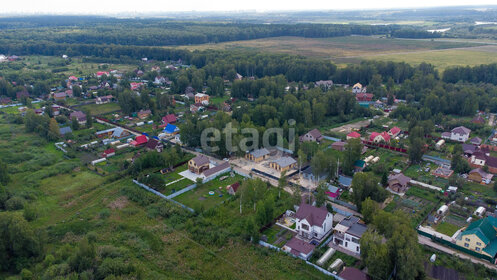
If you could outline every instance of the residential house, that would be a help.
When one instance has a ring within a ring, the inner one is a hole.
[[[346,140],[355,139],[360,139],[361,135],[357,132],[355,131],[350,132],[348,135],[347,133]]]
[[[190,112],[195,113],[199,112],[203,112],[205,109],[202,105],[201,103],[194,103],[196,104],[191,104],[190,107]]]
[[[493,175],[486,172],[481,168],[477,168],[472,170],[471,170],[468,175],[468,179],[478,183],[489,184],[491,181],[493,177]]]
[[[201,177],[204,183],[209,181],[215,178],[220,175],[231,171],[231,167],[230,162],[226,161],[206,170],[202,172]]]
[[[109,72],[103,71],[99,71],[96,73],[96,77],[99,78],[100,78],[105,75],[107,77],[109,77],[110,73],[109,75]]]
[[[130,132],[121,128],[122,127],[116,127],[113,132],[111,136],[113,138],[117,139],[125,137],[130,135]]]
[[[390,140],[390,135],[386,132],[382,132],[380,133],[376,132],[372,132],[369,139],[372,142],[377,143],[384,142],[388,143]]]
[[[469,138],[471,131],[471,130],[463,126],[459,126],[451,130],[451,132],[446,132],[442,133],[442,138],[454,141],[462,142],[466,142]]]
[[[0,104],[5,105],[11,103],[12,101],[10,97],[0,97]]]
[[[371,279],[366,273],[361,270],[354,267],[345,267],[342,272],[341,271],[338,275],[341,279],[346,280],[371,280]]]
[[[243,76],[241,74],[237,73],[236,72],[235,79],[236,80],[242,80]]]
[[[315,175],[313,171],[312,166],[309,166],[309,167],[303,170],[302,173],[303,177],[308,180],[315,181],[313,182],[321,181],[326,179],[327,175],[326,173],[318,174],[320,175]]]
[[[338,246],[356,254],[360,255],[360,240],[362,236],[367,230],[367,226],[357,217],[353,216],[349,216],[344,219],[334,227],[335,232],[333,236],[333,243]]]
[[[471,157],[469,161],[470,161],[470,165],[474,168],[480,168],[486,165],[487,165],[489,172],[493,174],[497,174],[497,157],[490,156],[490,154],[485,152],[481,150],[477,150]]]
[[[60,106],[56,105],[52,105],[51,108],[53,116],[58,116],[60,113]]]
[[[72,131],[71,127],[67,126],[68,127],[63,127],[59,128],[59,132],[61,136],[64,136],[68,134],[72,133]]]
[[[209,169],[209,167],[210,161],[208,157],[204,155],[199,155],[195,157],[188,162],[188,166],[189,170],[193,173],[199,174],[199,175],[204,172],[204,171]]]
[[[163,132],[167,135],[175,135],[179,133],[180,129],[176,126],[169,123],[168,123],[164,129]]]
[[[327,184],[328,188],[325,192],[332,200],[334,200],[338,198],[340,194],[340,189],[337,187],[330,184]]]
[[[235,183],[230,185],[226,187],[227,190],[230,195],[235,195],[240,186],[240,183],[238,182]]]
[[[208,105],[209,103],[210,96],[206,94],[202,93],[197,93],[195,96],[195,103],[199,103],[204,105]]]
[[[308,260],[312,254],[315,248],[315,246],[305,241],[301,240],[296,237],[294,237],[288,241],[283,247],[282,250],[295,256],[305,260]]]
[[[319,80],[321,81],[316,81],[315,84],[316,87],[320,87],[325,90],[331,89],[333,86],[333,81],[331,80]]]
[[[163,124],[173,124],[177,122],[177,118],[176,118],[175,114],[169,114],[165,116],[162,119]]]
[[[456,244],[468,250],[481,254],[494,260],[496,256],[497,252],[497,218],[490,216],[487,217],[473,222],[457,236],[456,240]]]
[[[359,83],[355,83],[357,84],[353,85],[352,89],[352,93],[357,94],[357,93],[361,93],[363,89],[363,86]]]
[[[485,119],[480,115],[478,115],[474,117],[471,122],[475,124],[483,124],[485,123]]]
[[[299,205],[298,209],[295,214],[296,226],[295,228],[300,238],[312,240],[321,240],[325,237],[332,231],[333,227],[333,214],[328,212],[327,208],[324,206],[320,207],[316,207],[303,202]]]
[[[58,92],[53,94],[53,98],[56,100],[65,100],[65,99],[67,96],[68,95],[64,92]]]
[[[313,129],[304,135],[300,136],[300,141],[303,142],[310,142],[308,141],[316,142],[320,142],[323,138],[322,134],[321,133],[318,129]]]
[[[344,188],[348,188],[351,187],[352,183],[352,178],[347,176],[339,175],[338,182],[339,185]]]
[[[100,96],[96,98],[96,103],[97,105],[109,103],[112,101],[113,97],[112,95],[108,95],[106,96]]]
[[[393,138],[394,138],[399,135],[401,131],[400,128],[396,127],[394,127],[388,131],[388,134]]]
[[[462,149],[465,156],[470,157],[477,151],[477,146],[473,144],[462,144]]]
[[[16,100],[19,101],[23,98],[29,98],[29,93],[28,91],[24,89],[23,91],[20,91],[16,93]]]
[[[297,165],[297,163],[293,158],[289,157],[282,157],[270,162],[270,167],[280,172],[288,171],[289,170],[296,167]]]
[[[356,160],[354,163],[354,172],[359,172],[363,171],[363,170],[366,166],[366,162],[363,160]]]
[[[145,135],[142,135],[135,137],[135,140],[131,141],[130,144],[131,145],[135,147],[143,146],[147,144],[148,140],[147,136]]]
[[[402,194],[406,192],[409,184],[411,180],[412,179],[408,177],[401,173],[397,173],[399,174],[394,174],[389,176],[388,179],[388,189],[393,192],[398,194]]]
[[[149,140],[145,146],[146,150],[150,151],[155,150],[158,152],[162,152],[163,150],[163,144],[159,141],[156,139],[153,138]]]
[[[365,93],[357,93],[355,97],[357,102],[371,102],[373,97],[373,94],[363,92]]]
[[[80,111],[74,111],[70,114],[69,119],[72,120],[74,118],[76,118],[79,124],[86,124],[87,119],[86,114]]]
[[[102,155],[102,157],[103,157],[107,158],[115,155],[115,149],[111,148],[106,150],[105,150]]]
[[[480,146],[482,142],[482,139],[478,137],[472,137],[474,138],[470,139],[470,143],[477,146]]]
[[[267,159],[270,153],[266,148],[261,148],[263,149],[257,149],[245,154],[245,158],[252,161],[257,162]]]
[[[344,151],[345,149],[345,145],[348,143],[341,141],[336,141],[338,142],[334,142],[331,146],[332,149],[339,151]]]
[[[439,167],[435,169],[432,173],[434,176],[443,178],[447,179],[452,175],[454,171],[448,168],[447,168],[440,166]]]
[[[146,109],[148,110],[141,110],[138,112],[137,113],[137,117],[140,119],[144,119],[148,118],[151,114],[152,113],[150,109]]]
[[[141,82],[131,82],[130,85],[130,89],[134,91],[139,90],[144,84]]]
[[[37,115],[43,115],[44,114],[44,110],[40,108],[36,109],[34,109],[34,113]]]

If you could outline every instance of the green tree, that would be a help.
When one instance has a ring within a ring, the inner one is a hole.
[[[81,97],[82,93],[81,87],[80,87],[76,85],[72,87],[73,92],[73,96],[79,98],[77,97]]]
[[[60,130],[59,126],[57,122],[54,118],[51,118],[49,123],[49,127],[47,137],[48,140],[51,141],[57,140],[60,136]]]
[[[69,260],[69,264],[72,269],[77,272],[82,272],[86,270],[91,269],[95,264],[96,250],[94,244],[89,242],[88,238],[83,238],[80,242],[78,248],[75,253],[71,256]]]
[[[320,207],[326,204],[327,194],[326,195],[327,188],[327,184],[323,182],[319,184],[317,188],[315,197],[316,201],[316,206],[319,207]]]
[[[10,182],[10,178],[7,164],[0,158],[0,184],[4,184],[5,185]]]
[[[79,123],[76,117],[73,117],[71,121],[71,126],[72,130],[77,131],[75,130],[79,130]]]
[[[377,202],[373,201],[372,199],[368,197],[362,203],[361,209],[361,213],[363,216],[365,222],[369,224],[373,221],[373,217],[375,216],[377,211],[379,210],[379,206]]]
[[[287,183],[286,171],[283,171],[281,174],[279,179],[278,180],[278,198],[281,198],[281,190],[285,188],[283,187],[286,187]]]
[[[388,184],[388,177],[387,172],[383,172],[382,176],[381,181],[382,186],[386,187]]]
[[[366,198],[370,197],[373,201],[382,202],[386,199],[387,195],[387,191],[377,184],[379,183],[376,178],[366,173],[361,172],[355,174],[353,178],[352,184],[353,190],[353,200],[355,204],[361,212],[362,203]]]
[[[353,173],[354,165],[355,161],[359,160],[361,155],[362,149],[362,144],[359,139],[350,139],[345,146],[344,155],[344,162],[342,166],[343,169],[345,174],[350,175]]]

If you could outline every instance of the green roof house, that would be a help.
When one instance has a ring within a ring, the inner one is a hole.
[[[496,218],[490,216],[483,219],[481,219],[472,223],[463,231],[459,234],[456,240],[456,244],[467,249],[483,255],[485,255],[494,259],[497,254],[497,218]]]

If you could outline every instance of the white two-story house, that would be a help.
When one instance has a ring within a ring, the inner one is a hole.
[[[442,133],[442,138],[447,139],[454,141],[462,142],[462,143],[466,142],[469,138],[471,131],[471,130],[463,126],[453,128],[450,133],[446,132]]]
[[[333,228],[333,215],[328,212],[327,208],[323,206],[319,208],[305,203],[302,203],[299,207],[296,213],[296,229],[300,238],[314,240],[320,240],[327,236]]]
[[[364,233],[367,229],[367,227],[359,218],[354,216],[350,216],[341,221],[340,223],[335,226],[335,232],[333,238],[333,243],[358,255],[360,255],[360,239]]]

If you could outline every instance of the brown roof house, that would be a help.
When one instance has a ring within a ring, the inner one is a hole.
[[[157,139],[151,138],[147,143],[145,146],[146,149],[150,151],[155,150],[158,152],[162,152],[163,150],[163,144],[159,141]]]
[[[208,157],[203,155],[200,155],[195,157],[188,162],[188,167],[190,171],[194,173],[199,174],[203,173],[205,170],[209,169],[209,165],[210,161]]]
[[[331,145],[332,149],[340,151],[344,151],[345,150],[345,146],[347,143],[342,141],[339,141],[335,142]]]
[[[484,171],[484,170],[480,168],[476,168],[476,169],[471,170],[468,175],[468,179],[472,180],[472,181],[480,183],[489,184],[491,181],[493,177],[493,175]]]
[[[280,172],[288,171],[289,170],[296,167],[297,165],[297,161],[294,159],[290,157],[282,157],[270,162],[270,167]]]
[[[320,142],[323,138],[322,134],[321,133],[318,129],[314,129],[299,137],[301,142],[306,142],[310,141],[315,142]]]
[[[86,114],[80,111],[75,111],[71,113],[69,117],[72,121],[73,118],[76,118],[79,124],[85,124],[87,120]]]
[[[397,173],[399,174],[390,175],[388,179],[388,189],[392,192],[396,193],[397,194],[402,194],[406,192],[408,188],[408,185],[412,179],[401,173]]]
[[[303,240],[296,238],[298,237],[294,237],[284,245],[282,249],[286,252],[293,254],[295,256],[305,260],[308,260],[312,254],[315,248],[315,246]]]
[[[296,219],[296,229],[300,238],[311,240],[321,240],[325,237],[332,231],[333,227],[333,214],[329,213],[325,206],[319,207],[320,208],[305,203],[301,203],[295,215]]]
[[[148,110],[141,110],[138,112],[137,113],[137,117],[140,119],[144,119],[148,118],[151,114],[151,110],[147,109]]]
[[[238,182],[235,183],[230,185],[226,187],[227,190],[230,195],[235,195],[240,186],[240,183]]]

